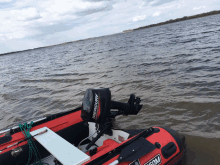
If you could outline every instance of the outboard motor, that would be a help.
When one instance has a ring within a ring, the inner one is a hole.
[[[83,120],[90,122],[94,122],[98,124],[102,124],[111,119],[116,117],[118,115],[137,115],[140,110],[141,110],[142,106],[140,103],[141,102],[140,98],[135,98],[135,94],[130,95],[130,100],[129,98],[128,103],[124,103],[113,101],[111,101],[111,93],[109,89],[107,88],[103,88],[101,89],[87,89],[83,99],[81,116]],[[115,109],[119,111],[111,111],[111,109]]]
[[[100,89],[87,89],[83,99],[81,117],[84,121],[89,122],[95,122],[98,133],[96,137],[90,142],[86,148],[88,150],[104,133],[109,135],[112,136],[112,130],[111,132],[112,124],[112,119],[116,117],[118,115],[136,115],[141,110],[142,106],[141,104],[140,106],[140,98],[135,98],[134,94],[130,95],[130,97],[127,103],[123,103],[114,101],[111,101],[111,93],[109,89],[107,88],[104,88]],[[110,109],[114,109],[113,111]]]

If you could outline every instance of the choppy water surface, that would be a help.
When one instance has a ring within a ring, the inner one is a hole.
[[[143,128],[155,125],[161,125],[170,127],[186,135],[187,147],[187,158],[188,164],[219,164],[220,160],[219,156],[220,152],[220,15],[217,15],[181,22],[125,33],[74,42],[57,46],[44,48],[17,53],[0,57],[0,129],[4,129],[14,125],[59,112],[67,111],[80,106],[84,93],[87,88],[107,87],[112,91],[112,99],[126,102],[132,92],[141,98],[144,105],[142,110],[137,116],[123,117],[117,117],[116,127],[125,128]]]

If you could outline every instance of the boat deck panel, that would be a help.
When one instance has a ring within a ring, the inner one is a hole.
[[[34,138],[58,160],[64,165],[79,165],[91,159],[90,158],[87,154],[86,154],[67,141],[48,128],[46,127],[44,127],[29,133],[33,136],[43,131],[47,130],[47,132],[40,135],[35,136]]]

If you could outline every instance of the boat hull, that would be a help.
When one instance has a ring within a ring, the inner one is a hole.
[[[176,132],[171,129],[163,127],[151,127],[152,132],[145,137],[141,137],[156,147],[149,153],[139,158],[138,160],[119,163],[122,165],[138,165],[138,163],[141,165],[151,165],[164,164],[168,165],[177,164],[182,158],[184,154],[185,148],[184,144],[185,138]],[[87,124],[82,120],[80,108],[71,111],[50,116],[43,120],[35,123],[30,131],[33,131],[43,127],[47,127],[72,144],[76,146],[80,143],[81,140],[89,136],[89,128]],[[91,156],[91,160],[83,164],[87,165],[100,164],[109,164],[118,159],[120,153],[114,153],[115,149],[119,147],[128,142],[137,136],[137,135],[144,130],[121,130],[129,134],[129,138],[124,139],[118,136],[119,140],[109,139],[104,140],[102,146],[97,146],[97,151],[92,155],[90,150],[86,153]],[[18,146],[14,146],[5,150],[0,153],[0,165],[22,165],[28,163],[29,151],[29,147],[27,142],[21,142]],[[8,146],[24,139],[23,135],[19,128],[8,131],[0,135],[0,150]],[[35,143],[42,159],[47,157],[51,154],[47,150],[36,141]],[[19,147],[23,150],[17,155],[13,155],[12,151]],[[30,164],[35,162],[31,160]]]

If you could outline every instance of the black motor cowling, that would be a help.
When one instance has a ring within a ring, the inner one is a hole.
[[[135,95],[130,95],[130,97],[128,101],[128,103],[124,103],[113,101],[111,101],[111,93],[109,89],[107,88],[103,88],[101,89],[87,89],[83,99],[81,116],[83,120],[90,122],[95,122],[99,124],[103,124],[104,123],[110,119],[122,114],[125,115],[135,115],[141,110],[142,106],[141,104],[140,106],[140,98],[135,98]],[[119,111],[111,111],[111,109],[116,109]]]
[[[105,88],[101,89],[87,89],[83,99],[82,107],[82,111],[81,116],[83,120],[93,122],[99,123],[103,123],[107,116],[110,112],[110,108],[111,94],[110,90],[108,88]]]

